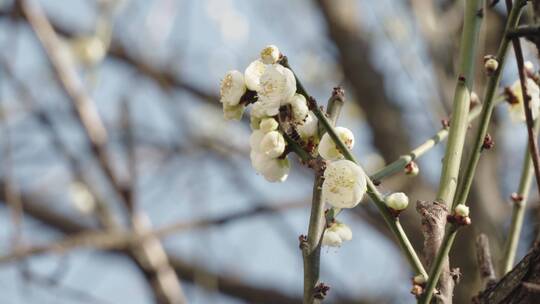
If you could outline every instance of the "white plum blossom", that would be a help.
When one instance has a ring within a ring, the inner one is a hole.
[[[322,137],[319,144],[318,149],[319,155],[325,159],[331,161],[343,158],[343,156],[337,147],[333,140],[327,132]],[[335,130],[337,134],[346,146],[351,150],[354,145],[354,136],[352,132],[348,129],[343,127],[336,127]]]
[[[228,106],[234,106],[239,104],[241,98],[246,91],[246,87],[243,74],[241,72],[234,70],[227,72],[224,78],[221,83],[220,92],[220,102]]]
[[[338,208],[354,208],[361,200],[366,191],[367,183],[365,174],[359,166],[353,162],[348,160],[339,160],[329,164],[324,173],[324,181],[322,187],[322,196],[325,201],[332,206]]]
[[[512,121],[517,122],[521,122],[526,121],[524,106],[523,96],[522,95],[521,84],[518,79],[510,88],[512,94],[515,98],[515,101],[511,102],[509,108],[510,116]],[[530,104],[531,102],[531,111],[534,120],[538,115],[540,107],[540,89],[536,83],[531,79],[527,77],[526,86],[528,95],[531,97]]]
[[[463,204],[458,204],[455,208],[454,210],[456,215],[460,216],[461,217],[468,217],[470,212],[469,207]]]
[[[402,192],[397,192],[389,195],[385,197],[385,202],[386,206],[394,210],[399,211],[406,209],[409,203],[409,200],[406,194]]]
[[[264,176],[267,181],[272,182],[281,182],[285,181],[288,176],[289,171],[290,167],[289,162],[287,158],[282,159],[278,158],[271,158],[265,155],[264,153],[255,151],[251,151],[250,156],[252,165],[256,171]]]
[[[259,128],[262,132],[267,133],[271,131],[277,130],[277,129],[279,125],[277,121],[273,118],[269,117],[270,118],[265,118],[261,120],[259,127]]]
[[[307,117],[305,118],[304,122],[297,126],[297,130],[302,139],[307,139],[316,136],[318,133],[318,120],[314,113],[310,112],[309,112]]]
[[[327,228],[324,232],[321,245],[323,246],[336,247],[340,247],[342,243],[342,241],[339,235],[335,232],[328,229]]]
[[[264,64],[275,64],[278,60],[280,56],[280,53],[278,48],[274,45],[268,45],[261,51],[260,55],[261,59]]]
[[[260,143],[260,150],[266,155],[271,158],[276,158],[283,154],[286,145],[285,140],[283,136],[280,132],[276,131],[270,131],[264,135]]]
[[[322,242],[322,246],[338,247],[345,241],[350,241],[352,238],[352,232],[350,228],[346,225],[339,222],[334,223],[324,231]]]
[[[248,89],[254,91],[258,91],[260,88],[260,79],[266,69],[266,65],[259,59],[250,63],[244,72],[245,82]]]
[[[258,95],[258,99],[257,103],[260,103],[260,109],[265,116],[273,116],[278,114],[280,105],[293,96],[296,90],[296,81],[293,73],[289,69],[277,64],[272,64],[274,65],[267,66],[264,72],[260,78],[260,87],[257,91]]]
[[[309,112],[309,110],[307,104],[306,99],[303,95],[299,94],[295,94],[290,98],[288,99],[286,103],[291,105],[293,121],[297,123],[303,123],[306,118]]]

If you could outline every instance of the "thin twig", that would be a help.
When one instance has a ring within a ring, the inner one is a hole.
[[[483,233],[477,236],[476,243],[476,252],[478,267],[483,284],[482,284],[484,288],[495,282],[496,278],[489,244],[489,240],[487,236]]]

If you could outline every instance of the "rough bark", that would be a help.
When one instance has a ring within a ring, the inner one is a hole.
[[[540,244],[536,243],[532,250],[507,274],[497,282],[491,285],[474,298],[474,303],[505,304],[519,304],[538,303],[540,296]]]

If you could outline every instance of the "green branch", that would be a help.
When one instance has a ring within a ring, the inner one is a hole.
[[[474,142],[474,149],[468,163],[459,188],[458,195],[454,197],[451,210],[452,213],[454,209],[458,204],[465,204],[468,194],[470,190],[486,134],[493,110],[495,92],[498,86],[507,52],[509,45],[509,40],[506,35],[508,31],[515,28],[519,19],[520,13],[525,1],[523,0],[518,0],[515,5],[510,11],[507,21],[501,44],[497,53],[496,59],[499,63],[499,67],[494,72],[488,80],[481,116],[481,121]],[[443,262],[448,255],[458,230],[456,224],[449,224],[446,228],[442,243],[438,253],[432,265],[428,282],[423,295],[420,299],[418,303],[430,303],[432,295],[442,270]],[[467,28],[465,23],[464,30]]]
[[[375,186],[370,178],[366,175],[367,183],[367,193],[375,204],[380,213],[388,226],[397,239],[399,244],[406,256],[408,261],[416,274],[420,274],[427,277],[427,274],[417,254],[405,233],[400,223],[398,218],[391,214],[384,202],[384,199],[382,195]],[[329,135],[345,158],[356,163],[358,166],[359,163],[351,152],[339,137],[336,132],[331,122],[316,104],[312,108],[313,112],[319,120],[319,122]],[[296,74],[297,92],[305,96],[308,102],[314,102],[314,100],[307,92],[298,78]],[[285,67],[290,68],[286,57],[283,57],[280,63]]]

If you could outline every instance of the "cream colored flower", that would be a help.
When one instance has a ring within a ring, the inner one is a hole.
[[[261,120],[260,125],[260,130],[265,133],[267,133],[271,131],[277,130],[277,129],[279,125],[277,121],[273,118],[269,117],[270,118],[265,118]]]
[[[243,74],[238,71],[234,70],[226,73],[224,78],[221,83],[220,92],[220,101],[225,105],[230,106],[234,106],[239,104],[241,98],[246,91],[246,87]]]
[[[257,91],[258,95],[258,99],[257,103],[260,103],[263,114],[267,116],[273,116],[278,114],[280,105],[293,96],[296,90],[296,81],[292,72],[288,69],[278,64],[274,64],[267,67],[260,78],[260,87]]]
[[[328,133],[325,133],[321,139],[318,147],[318,151],[320,156],[327,160],[335,160],[343,158],[343,156],[338,149],[333,140]],[[336,127],[335,130],[340,139],[342,140],[349,149],[352,149],[354,145],[354,136],[352,132],[348,129],[343,127]]]
[[[288,99],[286,103],[291,105],[293,121],[297,123],[303,123],[307,116],[309,112],[309,111],[306,100],[304,96],[300,94],[295,94],[290,98]]]
[[[260,55],[261,59],[264,64],[275,64],[278,60],[280,56],[280,53],[278,48],[274,45],[268,45],[261,51]]]
[[[271,158],[276,158],[283,154],[286,145],[285,140],[282,134],[277,131],[270,131],[264,135],[260,143],[260,150],[266,155]]]
[[[518,79],[511,87],[511,91],[514,96],[516,100],[510,104],[509,109],[511,120],[515,122],[521,122],[526,121],[523,98],[522,94],[521,85],[520,81]],[[530,102],[533,119],[537,118],[540,107],[540,89],[536,83],[532,79],[528,78],[526,84],[528,94],[531,98]]]
[[[252,151],[250,154],[252,165],[257,172],[264,176],[265,179],[270,182],[281,182],[285,181],[288,175],[290,168],[289,162],[287,158],[282,159],[276,158],[271,158],[261,152]]]
[[[260,79],[266,69],[266,65],[259,59],[250,63],[247,68],[246,68],[244,73],[245,81],[247,88],[253,91],[258,91],[260,88]]]
[[[409,200],[406,194],[402,192],[397,192],[389,195],[385,197],[385,202],[386,206],[394,210],[399,211],[406,209],[409,203]]]
[[[324,181],[322,187],[322,196],[325,201],[334,207],[339,208],[354,208],[361,200],[366,191],[367,183],[365,174],[361,168],[353,162],[348,160],[339,160],[329,164],[324,173]]]

